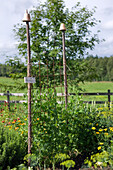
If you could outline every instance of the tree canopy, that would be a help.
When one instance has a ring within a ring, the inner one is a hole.
[[[67,61],[67,71],[69,75],[70,75],[74,74],[73,78],[76,79],[76,75],[78,78],[77,82],[78,81],[81,81],[81,79],[79,80],[79,78],[83,72],[82,76],[82,81],[86,78],[85,74],[88,69],[85,68],[88,68],[87,63],[83,63],[83,60],[79,60],[77,59],[82,59],[83,57],[88,55],[88,50],[94,48],[96,43],[99,43],[98,35],[96,34],[92,34],[91,30],[91,26],[92,27],[96,26],[98,22],[93,16],[95,12],[95,8],[90,11],[89,11],[87,7],[81,7],[80,3],[76,3],[74,7],[70,10],[63,5],[65,4],[63,0],[48,0],[43,4],[39,4],[30,11],[32,21],[30,25],[31,50],[32,58],[32,64],[34,72],[33,74],[36,74],[38,68],[39,67],[35,64],[40,61],[44,65],[46,65],[47,61],[49,62],[48,66],[50,73],[52,69],[51,63],[54,61],[56,65],[55,70],[57,72],[58,65],[59,59],[62,63],[62,38],[60,30],[59,32],[60,25],[61,23],[65,23],[66,29],[67,29],[65,35],[66,57]],[[14,32],[17,39],[19,43],[18,47],[19,51],[19,54],[23,56],[27,59],[27,54],[26,31],[26,25],[21,23],[14,26]]]

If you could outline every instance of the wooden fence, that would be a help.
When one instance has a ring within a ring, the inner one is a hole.
[[[24,93],[10,93],[8,90],[7,93],[0,93],[0,96],[7,96],[7,99],[5,100],[0,101],[0,103],[2,103],[6,101],[8,104],[10,108],[10,103],[21,103],[28,102],[26,100],[22,100],[16,101],[14,100],[10,101],[10,96],[24,96]],[[111,95],[113,95],[113,92],[110,92],[109,88],[107,93],[98,92],[96,93],[79,93],[79,95],[87,96],[91,96],[89,95],[94,96],[96,95],[99,96],[105,95],[103,96],[107,95],[108,97],[107,104],[108,102],[108,106],[110,109]],[[103,104],[106,102],[104,101],[95,101],[96,104]],[[65,96],[61,93],[57,93],[57,96],[61,97],[59,96]],[[93,102],[91,101],[85,101],[83,102],[91,104]],[[71,96],[72,95],[76,95],[76,93],[70,93],[67,95]]]

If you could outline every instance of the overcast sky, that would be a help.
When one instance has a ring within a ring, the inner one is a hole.
[[[12,30],[13,30],[15,24],[20,23],[21,23],[26,9],[30,10],[32,7],[37,5],[38,0],[9,0],[11,1],[5,0],[0,0],[1,1],[0,10],[0,63],[6,62],[5,61],[5,56],[8,55],[16,54],[16,48],[15,43],[16,45],[16,41],[14,38],[14,34]],[[94,32],[99,29],[101,32],[99,35],[100,39],[104,38],[106,41],[101,43],[101,44],[96,46],[94,51],[90,52],[94,55],[103,56],[109,56],[113,55],[113,0],[64,0],[65,2],[66,7],[70,8],[76,4],[78,2],[80,2],[82,6],[87,6],[90,10],[95,6],[97,7],[95,15],[94,15],[97,20],[101,20],[101,24],[100,22],[97,27],[94,30]],[[44,0],[40,1],[43,2],[44,2]]]

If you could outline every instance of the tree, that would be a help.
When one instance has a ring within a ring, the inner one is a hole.
[[[96,25],[98,21],[93,17],[95,10],[95,8],[90,11],[85,7],[81,8],[80,3],[78,3],[73,7],[71,11],[67,8],[66,9],[63,0],[47,0],[44,4],[40,4],[32,10],[30,11],[32,20],[30,28],[31,42],[32,64],[33,71],[33,75],[37,75],[37,71],[35,70],[39,70],[39,65],[36,63],[40,61],[40,62],[43,66],[42,70],[44,71],[47,65],[49,73],[53,72],[53,66],[52,64],[54,59],[55,67],[54,72],[57,73],[58,71],[58,64],[59,60],[62,64],[62,42],[61,33],[59,30],[60,25],[62,22],[65,23],[67,29],[66,34],[66,43],[65,41],[66,47],[67,69],[68,75],[69,73],[68,79],[70,79],[74,73],[73,78],[76,79],[76,76],[79,77],[78,74],[80,75],[82,70],[82,72],[84,72],[84,75],[82,73],[82,80],[84,80],[85,80],[86,76],[84,76],[86,72],[86,67],[83,67],[83,71],[82,69],[83,63],[81,63],[85,61],[78,60],[88,54],[88,49],[93,49],[95,45],[95,43],[99,43],[99,40],[97,34],[93,35],[91,31],[90,32],[90,28],[95,26]],[[15,35],[19,42],[18,48],[20,54],[26,57],[27,56],[26,31],[26,26],[22,24],[17,24],[14,28]],[[52,80],[51,77],[49,80],[53,81]],[[77,80],[77,82],[81,81],[81,80]],[[60,81],[57,78],[58,82]]]

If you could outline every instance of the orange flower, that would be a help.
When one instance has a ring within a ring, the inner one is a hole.
[[[39,118],[36,119],[39,120]]]
[[[99,146],[98,149],[99,151],[101,148],[101,146]]]
[[[15,131],[16,130],[20,127],[15,127]]]
[[[99,132],[96,132],[96,134],[99,134]]]

